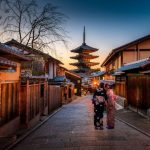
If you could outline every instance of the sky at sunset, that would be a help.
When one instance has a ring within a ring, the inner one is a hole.
[[[91,46],[98,48],[100,50],[96,53],[92,53],[101,56],[96,60],[101,64],[106,57],[112,49],[148,34],[150,34],[150,0],[48,0],[59,7],[62,12],[66,14],[69,18],[66,28],[68,31],[71,38],[67,55],[66,54],[66,50],[62,47],[59,53],[61,54],[62,60],[68,68],[70,67],[66,64],[74,60],[69,60],[69,55],[76,55],[69,53],[69,49],[75,48],[82,44],[82,39],[83,27],[85,24],[86,30],[86,43]]]
[[[68,49],[59,43],[56,47],[57,53],[59,57],[58,58],[64,63],[66,68],[70,69],[73,68],[67,64],[74,62],[69,57],[76,54],[74,53],[70,53],[70,50],[76,48],[82,44],[82,40],[83,28],[85,24],[86,30],[86,44],[99,49],[100,50],[92,55],[99,55],[99,58],[95,61],[99,61],[100,65],[112,49],[118,47],[131,41],[146,35],[150,34],[150,0],[39,0],[39,4],[43,5],[43,3],[49,2],[59,7],[59,10],[63,13],[68,16],[68,20],[65,26],[66,29],[70,38],[69,40]]]

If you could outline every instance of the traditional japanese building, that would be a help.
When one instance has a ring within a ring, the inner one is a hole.
[[[119,47],[112,50],[101,65],[101,67],[105,69],[106,73],[104,76],[104,79],[107,80],[111,80],[116,79],[114,78],[116,77],[112,76],[115,70],[116,70],[125,64],[130,63],[134,61],[137,61],[146,58],[150,56],[150,35],[148,35],[141,38],[137,39]]]
[[[18,49],[12,48],[12,47],[2,43],[0,43],[0,137],[5,137],[13,135],[20,127],[20,105],[21,101],[20,94],[20,77],[21,63],[25,61],[31,61],[30,59],[25,57],[22,52],[17,50]]]
[[[83,41],[82,45],[72,50],[71,51],[71,52],[76,53],[77,53],[77,55],[69,58],[78,60],[78,62],[72,63],[69,64],[77,67],[76,71],[75,69],[74,71],[77,73],[90,73],[92,72],[92,68],[91,67],[100,64],[96,62],[92,62],[89,60],[97,58],[100,56],[96,56],[89,54],[97,51],[99,50],[96,48],[91,47],[87,45],[86,46],[85,39],[85,26],[84,28],[83,37]]]
[[[62,62],[43,52],[32,48],[28,46],[22,44],[13,39],[12,40],[5,43],[5,44],[10,46],[14,48],[19,50],[20,49],[22,50],[25,56],[32,59],[32,63],[30,62],[26,62],[21,64],[21,76],[28,77],[34,76],[43,77],[50,79],[52,79],[57,76],[57,67],[58,69],[60,64],[64,65],[63,64]]]

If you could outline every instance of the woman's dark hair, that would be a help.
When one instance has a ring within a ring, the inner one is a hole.
[[[112,89],[113,89],[113,85],[109,85],[109,88]]]
[[[108,84],[106,85],[105,83],[105,87],[107,87],[108,85],[109,89],[114,89],[115,85],[116,84]]]
[[[107,82],[105,85],[105,88],[110,88],[110,86]]]
[[[100,88],[104,88],[104,83],[102,81],[99,86]]]

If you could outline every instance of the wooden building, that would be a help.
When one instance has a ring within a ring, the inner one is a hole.
[[[49,115],[53,111],[62,105],[62,94],[63,90],[61,85],[52,85],[48,83],[48,79],[52,79],[59,74],[65,74],[63,67],[60,72],[58,72],[59,64],[63,64],[60,61],[44,53],[21,44],[14,40],[13,40],[3,44],[0,43],[0,136],[10,136],[13,134],[17,135],[16,131],[21,127],[29,128],[34,126],[39,122],[42,115]]]
[[[12,40],[5,43],[10,46],[12,46],[11,47],[23,52],[25,56],[32,59],[32,62],[29,62],[21,63],[21,85],[20,89],[21,105],[20,113],[21,119],[21,126],[29,128],[33,126],[40,120],[40,116],[43,115],[47,115],[62,104],[61,99],[61,87],[57,85],[51,86],[53,85],[48,84],[48,80],[53,78],[57,76],[57,69],[59,65],[59,64],[63,64],[60,61],[43,52],[24,45],[14,40]]]
[[[105,73],[104,79],[114,79],[114,77],[112,75],[116,69],[120,68],[122,66],[127,63],[128,63],[142,59],[146,58],[150,56],[150,35],[148,35],[146,36],[141,38],[124,45],[117,48],[113,49],[110,53],[106,58],[102,64],[101,67],[104,67],[107,73],[106,75]]]
[[[89,78],[91,86],[97,88],[97,85],[98,87],[100,83],[101,82],[99,81],[104,79],[104,75],[107,73],[104,71],[98,71],[100,72],[96,72],[92,73],[90,77],[89,76],[90,80]]]
[[[67,69],[66,68],[59,65],[58,67],[57,65],[57,76],[65,76],[65,72],[69,70]]]
[[[13,134],[19,128],[20,122],[20,93],[19,95],[20,87],[20,69],[22,61],[28,61],[30,60],[26,58],[21,51],[18,51],[18,50],[7,45],[3,44],[0,43],[0,136],[7,136]]]
[[[82,81],[81,77],[77,74],[75,74],[75,73],[70,71],[66,71],[65,74],[66,78],[69,79],[73,84],[74,82],[74,91],[75,95],[80,96],[81,96],[81,87]]]
[[[11,46],[22,50],[24,54],[25,55],[29,58],[32,58],[33,61],[32,62],[22,63],[21,69],[22,73],[22,76],[26,76],[24,77],[31,76],[36,76],[47,77],[48,79],[52,79],[57,76],[57,68],[60,64],[64,64],[62,62],[43,52],[32,48],[24,45],[12,39],[11,41],[6,42],[6,44]]]
[[[116,94],[125,97],[127,100],[127,106],[129,106],[129,107],[137,112],[147,115],[147,113],[150,108],[150,67],[150,57],[141,60],[128,63],[119,68],[114,74],[116,77]]]

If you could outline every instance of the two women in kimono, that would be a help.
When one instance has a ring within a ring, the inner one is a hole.
[[[113,129],[115,125],[115,106],[116,96],[113,91],[112,86],[111,86],[107,84],[106,83],[104,88],[104,84],[101,83],[99,89],[97,89],[93,96],[94,112],[94,123],[95,129],[99,129],[97,128],[103,129],[103,119],[104,107],[106,107],[107,113],[107,128],[109,129]]]

